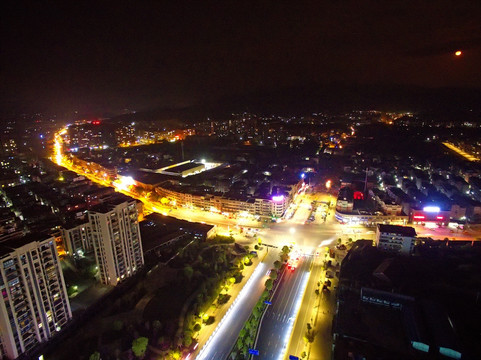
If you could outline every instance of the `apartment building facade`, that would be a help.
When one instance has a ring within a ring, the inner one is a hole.
[[[138,219],[138,213],[136,201],[129,197],[120,194],[107,203],[98,205],[89,211],[89,221],[91,229],[93,247],[99,271],[100,281],[105,284],[116,285],[123,280],[132,275],[142,267],[144,262]]]
[[[83,257],[85,253],[92,251],[92,237],[90,223],[88,222],[63,226],[61,229],[62,242],[63,242],[67,255],[77,258]]]
[[[57,252],[55,238],[47,235],[29,235],[22,238],[7,241],[0,243],[0,342],[3,355],[13,359],[24,353],[32,350],[36,345],[49,339],[57,333],[72,317],[65,283]]]

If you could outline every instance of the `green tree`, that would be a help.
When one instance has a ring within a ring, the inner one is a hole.
[[[89,360],[99,360],[101,359],[100,354],[100,353],[96,351],[97,352],[92,353],[89,357]]]
[[[152,328],[157,331],[161,329],[162,327],[162,323],[158,320],[154,320],[152,324]]]
[[[288,259],[290,250],[288,246],[284,245],[282,248],[281,252],[280,257],[283,262],[286,262]]]
[[[178,350],[170,350],[168,354],[169,359],[174,360],[179,360],[181,356],[180,351]]]
[[[265,285],[266,289],[270,291],[271,290],[273,286],[273,282],[272,279],[267,279],[265,283]]]
[[[337,242],[339,245],[342,243],[342,239],[340,238],[339,239],[338,237]]]
[[[252,313],[255,318],[255,319],[259,319],[262,313],[260,309],[257,307],[256,306],[253,310],[253,313]]]
[[[269,276],[272,280],[276,280],[278,276],[277,271],[273,269],[272,268]]]
[[[135,339],[134,339],[132,343],[132,350],[135,356],[139,358],[143,358],[145,355],[147,348],[148,342],[148,338],[144,337],[139,337]]]
[[[242,350],[244,347],[244,343],[243,338],[239,337],[236,343],[236,346],[238,350],[242,351]]]
[[[221,305],[227,303],[231,297],[231,295],[227,294],[219,294],[217,301],[218,304]]]
[[[314,331],[312,331],[312,327],[310,323],[307,323],[307,331],[303,337],[306,342],[311,343],[314,341],[315,335],[316,335]]]
[[[113,323],[113,328],[115,331],[119,331],[122,330],[123,326],[123,322],[120,320],[115,320]]]
[[[210,325],[214,323],[215,322],[215,318],[214,316],[210,316],[203,322],[207,325]]]
[[[192,332],[189,330],[185,330],[187,331],[184,331],[183,341],[183,345],[186,347],[190,346],[192,343]]]
[[[186,265],[183,270],[184,274],[185,277],[190,281],[192,278],[194,271],[190,265]]]
[[[276,260],[274,263],[274,265],[275,269],[279,270],[281,268],[282,264],[280,261]]]
[[[201,330],[201,325],[198,323],[196,323],[193,328],[194,332],[197,332]]]

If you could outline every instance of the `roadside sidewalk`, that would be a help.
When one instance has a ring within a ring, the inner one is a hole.
[[[217,307],[213,304],[205,314],[208,316],[215,316],[215,322],[209,326],[203,325],[197,336],[198,345],[196,349],[192,354],[191,358],[194,359],[213,333],[222,319],[226,314],[229,309],[257,267],[263,260],[267,254],[266,247],[264,246],[262,251],[258,251],[259,256],[252,259],[253,265],[244,268],[243,273],[244,277],[241,283],[232,285],[233,286],[228,293],[231,297],[227,303]]]

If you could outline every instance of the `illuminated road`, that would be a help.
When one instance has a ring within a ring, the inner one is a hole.
[[[451,143],[447,142],[443,142],[443,145],[460,155],[466,159],[470,161],[477,161],[481,160],[479,158],[464,151],[460,148]]]
[[[267,279],[267,270],[272,267],[272,262],[278,258],[278,251],[270,251],[263,262],[259,264],[255,271],[239,294],[229,310],[218,325],[207,342],[201,349],[196,359],[201,360],[217,360],[226,359],[235,343],[240,331],[249,317],[253,309],[265,288],[264,284]]]
[[[337,279],[331,279],[331,292],[321,292],[319,296],[315,294],[318,281],[323,284],[326,279],[325,272],[322,268],[322,262],[324,258],[325,251],[314,259],[309,280],[301,306],[301,310],[297,318],[286,355],[293,355],[300,358],[303,351],[309,352],[303,337],[307,330],[307,323],[311,325],[316,336],[311,351],[309,359],[313,360],[330,359],[332,344],[331,330],[332,320],[335,309],[335,294],[333,289],[337,284]],[[334,272],[331,268],[329,271]]]
[[[143,202],[145,208],[150,211],[193,222],[197,222],[223,226],[227,228],[234,228],[236,225],[254,228],[261,228],[260,222],[246,218],[231,219],[223,215],[199,210],[179,207],[175,208],[164,206],[157,202],[151,202],[146,198],[131,191],[129,187],[124,184],[118,179],[112,182],[101,176],[93,170],[88,168],[82,168],[71,163],[63,153],[62,146],[63,141],[62,136],[67,132],[67,128],[63,128],[55,134],[54,139],[53,153],[51,158],[56,164],[64,167],[71,171],[75,172],[86,177],[90,180],[100,185],[108,187],[113,187],[117,191],[134,198]]]
[[[260,352],[256,359],[274,360],[277,359],[281,360],[284,357],[290,337],[302,299],[303,292],[310,274],[309,269],[312,262],[312,257],[306,257],[300,260],[298,268],[293,273],[290,269],[286,269],[272,300],[272,305],[268,307],[264,316],[260,330],[256,348]]]

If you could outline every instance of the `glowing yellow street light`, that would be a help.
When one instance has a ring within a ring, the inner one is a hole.
[[[459,50],[455,52],[455,56],[459,57],[460,56],[462,55],[462,51]]]

